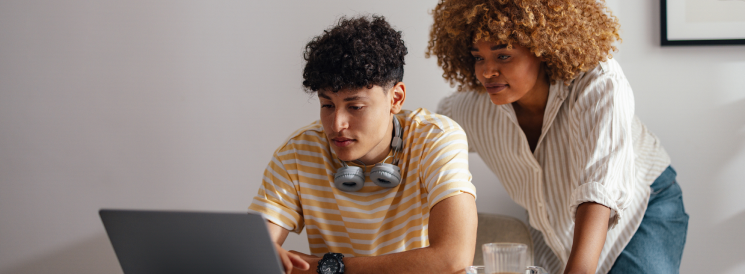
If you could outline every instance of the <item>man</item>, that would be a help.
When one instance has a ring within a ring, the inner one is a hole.
[[[248,210],[262,213],[268,221],[271,236],[287,273],[459,273],[472,262],[476,235],[477,219],[474,188],[468,168],[466,135],[458,124],[444,116],[433,114],[424,109],[409,111],[401,110],[406,97],[406,87],[402,81],[404,60],[407,51],[399,32],[392,29],[383,17],[340,19],[337,25],[308,43],[304,55],[306,62],[303,85],[308,93],[317,93],[321,105],[320,120],[296,131],[275,153],[264,174],[263,184]],[[298,233],[306,227],[312,256],[280,247],[290,231]]]

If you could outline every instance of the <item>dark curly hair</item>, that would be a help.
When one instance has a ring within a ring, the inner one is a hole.
[[[321,90],[328,90],[335,92],[344,89],[372,88],[375,84],[386,89],[403,80],[404,56],[408,53],[401,36],[401,32],[393,29],[383,17],[374,15],[369,18],[365,16],[350,19],[343,17],[339,19],[338,24],[329,30],[325,30],[323,34],[312,39],[305,47],[304,58],[307,62],[303,72],[304,79],[303,84],[306,92],[311,93]]]
[[[617,50],[613,43],[620,40],[618,19],[604,6],[604,0],[441,0],[432,12],[434,19],[434,23],[430,32],[430,39],[426,57],[436,56],[438,64],[444,71],[442,76],[452,85],[457,85],[459,91],[468,90],[483,90],[474,72],[474,59],[469,50],[477,40],[482,39],[508,45],[518,44],[526,47],[534,54],[543,59],[550,81],[563,80],[567,85],[580,73],[593,68],[600,62],[612,57],[611,52]]]

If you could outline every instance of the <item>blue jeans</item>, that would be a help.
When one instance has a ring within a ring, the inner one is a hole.
[[[617,259],[609,272],[613,274],[620,273],[628,274],[633,273],[679,273],[679,269],[686,238],[689,217],[684,208],[681,189],[675,180],[676,172],[672,167],[668,167],[651,185],[651,194],[647,209],[639,228]]]

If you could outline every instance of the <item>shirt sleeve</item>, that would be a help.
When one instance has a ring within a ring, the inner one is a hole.
[[[629,206],[636,179],[634,165],[635,157],[632,138],[632,124],[634,117],[634,98],[629,84],[618,66],[617,71],[608,71],[608,64],[601,63],[596,69],[590,72],[577,82],[576,103],[572,113],[575,124],[573,128],[574,136],[571,141],[573,165],[579,172],[572,195],[570,208],[573,220],[580,203],[593,202],[607,206],[611,209],[609,229],[613,228],[623,216],[624,209]]]
[[[294,149],[288,146],[278,149],[264,171],[262,184],[257,194],[248,209],[251,211],[262,214],[265,219],[286,229],[300,234],[304,226],[304,222],[302,211],[297,192],[297,172],[288,172],[288,170],[297,170],[292,166],[296,163]]]
[[[465,133],[455,122],[453,127],[447,130],[441,130],[436,128],[432,128],[418,136],[418,143],[423,144],[419,167],[421,169],[420,174],[420,180],[426,185],[429,211],[435,205],[445,199],[463,193],[468,193],[476,197],[475,187],[471,182],[472,177],[468,167],[468,146]]]

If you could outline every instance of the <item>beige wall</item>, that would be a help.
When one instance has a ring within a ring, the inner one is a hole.
[[[384,14],[402,32],[409,48],[405,80],[409,91],[406,106],[434,109],[439,99],[453,90],[442,81],[436,63],[423,57],[431,18],[428,12],[437,1],[423,1],[174,1],[0,1],[0,274],[35,273],[121,273],[96,212],[100,208],[122,208],[245,211],[259,185],[262,172],[274,149],[293,131],[317,117],[317,101],[301,92],[301,52],[305,43],[335,21],[340,15],[364,12]],[[638,115],[661,138],[677,168],[691,222],[682,273],[745,273],[745,237],[745,203],[740,197],[745,191],[745,80],[745,46],[659,48],[659,8],[656,0],[615,0],[608,3],[621,20],[624,41],[617,56],[636,93]],[[476,154],[472,156],[472,169],[479,192],[479,210],[524,218],[524,211],[514,204]],[[307,251],[304,235],[290,237],[287,246]]]

